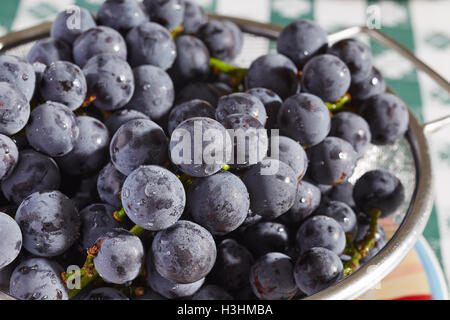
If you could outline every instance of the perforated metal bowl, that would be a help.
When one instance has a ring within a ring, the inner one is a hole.
[[[399,224],[396,232],[387,244],[376,256],[338,284],[307,298],[310,299],[352,299],[356,298],[374,286],[393,270],[404,258],[414,245],[418,238],[424,230],[432,208],[433,198],[432,170],[426,133],[434,131],[445,125],[450,124],[450,116],[422,125],[410,110],[410,120],[409,129],[405,137],[396,144],[391,146],[371,146],[364,157],[359,161],[354,174],[349,180],[353,182],[366,171],[376,169],[385,169],[396,174],[405,186],[405,201],[395,214],[395,221]],[[271,46],[268,42],[276,40],[282,28],[280,26],[215,15],[210,15],[211,19],[226,19],[231,20],[238,24],[245,34],[245,39],[243,53],[236,59],[235,63],[240,66],[247,66],[254,58],[267,52]],[[418,69],[426,73],[440,86],[450,93],[450,84],[401,45],[381,32],[363,27],[353,27],[329,35],[330,44],[345,38],[362,36],[369,37],[394,50],[407,59]],[[35,40],[48,36],[51,24],[45,23],[22,31],[8,34],[0,39],[0,52],[24,57]],[[0,292],[0,299],[13,299],[7,294]]]

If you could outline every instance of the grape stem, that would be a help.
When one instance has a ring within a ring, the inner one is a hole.
[[[345,110],[346,106],[347,103],[351,101],[351,97],[350,94],[347,93],[336,101],[337,102],[326,102],[326,104],[328,108],[331,112],[336,112]]]
[[[236,90],[240,85],[244,83],[244,80],[248,70],[249,69],[236,67],[232,65],[218,59],[210,57],[210,66],[213,72],[217,74],[218,73],[223,73],[228,75],[231,77],[230,81],[230,85]]]
[[[351,255],[351,259],[344,264],[344,276],[347,276],[354,272],[359,266],[360,260],[369,254],[370,250],[375,244],[375,238],[377,230],[378,221],[382,211],[374,207],[370,212],[371,219],[369,228],[363,240],[355,246],[350,234],[346,234],[347,241],[347,245],[344,253]]]

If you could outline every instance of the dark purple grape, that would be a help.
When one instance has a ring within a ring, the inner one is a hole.
[[[79,237],[80,219],[78,211],[73,201],[59,191],[36,192],[25,198],[17,210],[15,218],[21,229],[23,236],[23,245],[26,250],[33,254],[38,256],[51,257],[59,255],[63,253],[71,247]]]
[[[206,101],[210,103],[213,107],[217,106],[219,98],[222,96],[227,95],[232,93],[232,89],[222,84],[218,83],[207,83],[202,82],[196,83],[189,84],[177,92],[176,104],[180,104],[186,102],[197,99]]]
[[[328,53],[336,56],[342,60],[347,66],[350,71],[351,75],[352,81],[357,82],[362,80],[366,78],[369,74],[372,68],[372,57],[370,49],[366,44],[356,39],[344,39],[334,44],[329,48]]]
[[[288,221],[295,223],[299,223],[303,221],[307,218],[319,207],[321,200],[321,193],[319,188],[313,184],[306,181],[301,181],[298,186],[295,200],[294,204],[288,212]]]
[[[368,122],[372,136],[372,144],[380,145],[393,144],[403,136],[408,129],[409,121],[409,115],[408,108],[402,100],[396,96],[390,93],[383,93],[372,97],[365,102],[361,110],[361,114],[365,119]]]
[[[19,152],[17,147],[13,140],[12,140],[7,136],[0,134],[0,181],[8,177],[14,169],[18,162]]]
[[[338,255],[342,253],[346,244],[346,240],[345,233],[340,224],[335,220],[327,216],[319,215],[315,215],[303,222],[296,235],[296,242],[301,254],[315,247],[319,247],[329,249]]]
[[[127,177],[121,173],[116,169],[112,163],[108,163],[100,172],[98,177],[97,184],[97,190],[100,198],[105,202],[117,208],[121,207],[121,192],[123,183]]]
[[[220,170],[231,158],[232,141],[229,135],[225,128],[218,122],[212,119],[203,117],[196,117],[185,120],[173,131],[170,141],[169,149],[172,162],[180,168],[180,170],[189,175],[196,177],[203,177],[212,175]]]
[[[227,171],[223,171],[211,176],[196,180],[189,188],[188,199],[188,204],[190,212],[195,222],[204,227],[214,235],[224,235],[238,228],[243,222],[247,216],[250,204],[249,196],[246,188],[243,182],[235,175]]]
[[[34,108],[31,113],[30,118],[26,127],[26,134],[28,141],[33,148],[40,152],[45,153],[53,157],[59,157],[68,154],[74,147],[79,135],[79,129],[75,115],[68,107],[60,103],[49,101]]]
[[[33,150],[24,150],[19,152],[19,161],[11,174],[7,178],[3,180],[1,185],[2,191],[5,196],[9,201],[18,205],[22,202],[24,198],[37,191],[52,190],[58,189],[60,185],[61,179],[59,168],[53,159]]]
[[[138,2],[135,0],[106,0],[100,7],[97,12],[97,17],[100,24],[107,26],[116,30],[123,34],[125,34],[132,28],[148,21],[148,18]]]
[[[330,113],[324,102],[318,97],[314,95],[306,93],[301,93],[292,96],[286,100],[284,102],[278,113],[278,123],[282,133],[296,141],[298,141],[302,146],[311,147],[316,145],[323,141],[330,131],[331,123]]]
[[[16,134],[25,127],[30,115],[30,106],[24,94],[17,89],[17,87],[6,82],[0,82],[0,133],[7,135]]]
[[[224,239],[217,247],[217,259],[211,274],[213,281],[218,284],[229,290],[234,291],[240,290],[249,285],[249,276],[250,269],[253,263],[253,259],[252,255],[248,250],[233,239]]]
[[[127,47],[124,38],[114,29],[104,26],[98,26],[83,32],[76,40],[73,45],[73,56],[75,63],[82,67],[84,67],[90,58],[100,54],[113,54],[125,60],[127,59]]]
[[[336,201],[330,201],[325,203],[318,208],[315,213],[316,215],[327,216],[334,219],[340,224],[342,228],[345,233],[350,233],[354,231],[357,224],[356,216],[354,212],[351,207],[346,204],[342,202]]]
[[[226,291],[222,288],[218,286],[214,285],[204,285],[192,298],[192,300],[233,300],[233,297]]]
[[[324,141],[308,150],[309,166],[309,171],[313,179],[320,184],[331,185],[335,185],[348,179],[353,173],[357,158],[357,154],[350,143],[340,138],[334,137],[327,137]]]
[[[267,120],[267,116],[265,108],[262,102],[256,97],[250,94],[246,93],[232,93],[234,94],[227,95],[220,98],[218,104],[216,111],[216,118],[219,122],[224,123],[227,116],[234,114],[247,114],[253,117],[259,121],[264,126]]]
[[[251,268],[250,275],[250,282],[253,292],[259,299],[266,300],[288,300],[293,298],[298,291],[293,274],[294,266],[291,258],[284,254],[275,252],[271,252],[259,258]]]
[[[292,61],[287,58],[287,57],[280,54],[267,54],[253,61],[247,73],[245,80],[246,89],[259,88],[265,88],[274,92],[284,100],[300,91],[300,84],[298,78],[298,70]]]
[[[170,30],[174,29],[182,24],[184,18],[185,8],[184,0],[144,0],[144,5],[147,10],[151,20],[160,24]]]
[[[330,136],[334,136],[343,139],[347,141],[352,145],[354,149],[358,154],[358,156],[363,156],[370,144],[371,138],[371,134],[368,123],[360,116],[354,113],[350,112],[340,112],[333,117],[331,121],[331,127]]]
[[[258,98],[263,104],[265,108],[267,116],[267,119],[265,127],[268,129],[274,129],[278,128],[277,120],[277,116],[283,102],[279,96],[271,90],[264,88],[255,88],[247,90],[247,94],[248,93]]]
[[[169,72],[176,86],[181,87],[193,82],[200,82],[206,80],[210,72],[210,56],[207,46],[199,39],[190,35],[183,35],[175,38],[175,42],[177,50],[177,56]]]
[[[305,151],[301,145],[297,142],[290,138],[283,136],[279,136],[279,150],[278,159],[283,162],[289,165],[294,171],[297,175],[298,181],[302,179],[306,172],[308,165],[308,159]]]
[[[66,61],[58,61],[50,64],[43,73],[39,85],[39,93],[41,98],[45,101],[59,102],[67,106],[73,111],[80,107],[85,100],[87,91],[87,85],[85,77],[80,68],[76,65]]]
[[[208,102],[203,100],[195,99],[190,101],[184,102],[178,105],[171,109],[169,116],[168,123],[168,131],[170,135],[173,132],[179,124],[188,119],[195,117],[205,117],[215,119],[215,110],[213,106]]]
[[[12,263],[18,256],[21,250],[22,246],[22,234],[19,226],[14,219],[7,214],[0,211],[0,236],[1,240],[0,245],[0,270]]]
[[[157,66],[164,70],[166,70],[171,67],[176,57],[176,45],[169,31],[159,24],[152,22],[145,22],[131,29],[126,36],[126,40],[128,47],[129,60],[132,66],[134,67],[147,64]]]
[[[158,273],[169,280],[181,283],[193,283],[205,277],[211,270],[214,265],[216,258],[216,246],[213,238],[207,230],[200,226],[192,222],[184,220],[180,220],[172,226],[162,231],[158,232],[152,244],[152,251],[154,259],[155,267]]]
[[[98,178],[97,174],[92,175],[81,178],[78,188],[75,191],[71,197],[75,204],[78,209],[82,209],[89,205],[100,201],[96,187],[97,178]],[[73,175],[69,178],[68,176],[63,177],[63,182],[70,183],[68,180],[71,178],[73,179]]]
[[[141,240],[135,235],[124,229],[116,228],[101,236],[97,241],[100,247],[96,256],[93,260],[96,269],[102,279],[109,283],[120,284],[124,284],[135,279],[138,275],[143,265],[144,249]]]
[[[260,215],[267,219],[272,219],[276,218],[289,210],[294,204],[295,197],[298,184],[296,175],[292,169],[286,164],[278,160],[272,159],[268,159],[250,168],[243,176],[243,180],[250,195],[250,206],[253,213]]]
[[[231,31],[234,41],[235,45],[233,46],[233,50],[232,55],[234,58],[238,56],[241,52],[243,47],[243,40],[244,42],[243,34],[239,26],[235,23],[229,20],[223,20],[225,27]]]
[[[343,277],[343,266],[341,261],[335,253],[325,248],[315,247],[305,252],[300,256],[295,265],[294,272],[295,281],[300,290],[308,295],[311,295],[329,287],[340,281]]]
[[[87,9],[76,6],[72,6],[61,12],[57,15],[52,25],[50,33],[51,37],[65,42],[72,46],[73,43],[80,34],[89,29],[96,27],[96,23],[91,13]]]
[[[397,177],[387,171],[381,170],[374,170],[365,173],[362,177],[359,178],[355,184],[353,191],[353,197],[360,214],[369,218],[372,209],[377,209],[381,210],[381,218],[387,217],[393,214],[403,202],[405,198],[405,194],[403,185]]]
[[[185,0],[185,9],[183,23],[183,29],[184,33],[189,34],[196,34],[200,28],[208,22],[208,17],[202,7],[193,0]]]
[[[288,57],[301,69],[306,63],[314,56],[318,54],[323,53],[327,50],[328,45],[327,34],[319,25],[312,21],[308,20],[299,20],[291,23],[284,27],[277,41],[277,51],[282,54]]]
[[[129,174],[141,165],[163,165],[167,159],[167,153],[168,139],[162,128],[152,121],[145,119],[136,119],[128,122],[121,126],[116,132],[111,140],[110,149],[111,160],[118,171],[125,175]]]
[[[326,102],[335,102],[347,92],[350,86],[351,78],[350,72],[347,66],[336,56],[328,54],[322,54],[311,58],[304,67],[302,73],[302,89],[306,92],[316,95]]]
[[[113,288],[107,287],[101,287],[99,288],[94,289],[85,295],[82,300],[128,300],[130,299],[121,292]]]
[[[28,53],[26,57],[27,61],[31,64],[38,62],[45,65],[49,65],[54,62],[59,61],[72,61],[72,50],[70,46],[66,43],[60,40],[53,38],[49,37],[37,41],[32,47]]]
[[[163,230],[175,224],[181,216],[184,210],[186,202],[186,196],[184,188],[180,180],[172,173],[168,170],[164,168],[156,166],[140,166],[129,175],[124,182],[121,194],[122,204],[128,217],[136,224],[145,229],[153,231]]]
[[[99,54],[90,59],[83,68],[84,73],[88,84],[88,92],[87,96],[89,100],[93,100],[93,104],[100,109],[109,111],[119,109],[125,106],[132,98],[134,91],[134,78],[132,70],[126,61],[113,54]]]
[[[166,118],[174,102],[175,94],[173,83],[168,74],[163,70],[157,67],[149,65],[143,65],[133,69],[133,71],[135,82],[135,90],[132,98],[128,104],[129,108],[134,109],[143,113],[149,117],[154,121],[159,123]]]
[[[0,82],[6,82],[17,87],[25,96],[29,102],[32,98],[35,90],[36,78],[33,66],[26,61],[21,58],[15,56],[9,55],[0,55]]]
[[[63,268],[56,262],[43,258],[30,258],[19,264],[12,273],[10,281],[10,294],[15,297],[22,300],[69,300],[69,291],[66,285],[61,278],[61,273],[63,272]]]
[[[357,102],[361,102],[366,100],[373,96],[386,92],[386,83],[384,78],[379,71],[374,66],[367,76],[359,81],[353,81],[353,79],[350,87],[349,92],[353,101]]]
[[[349,206],[353,208],[355,207],[355,203],[353,199],[353,188],[354,190],[353,184],[347,181],[344,181],[332,187],[325,195],[325,197],[327,200],[344,202],[345,203]]]
[[[104,123],[108,129],[109,132],[111,136],[124,124],[129,121],[139,119],[149,119],[149,117],[144,114],[143,113],[133,109],[120,109],[122,110],[118,110],[113,113],[109,117]]]
[[[250,227],[245,231],[241,242],[245,244],[255,258],[259,257],[270,252],[287,252],[289,241],[289,237],[287,229],[283,224],[266,221],[262,221]]]

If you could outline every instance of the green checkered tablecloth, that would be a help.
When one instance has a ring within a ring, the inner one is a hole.
[[[295,19],[305,18],[315,20],[329,32],[353,25],[363,25],[377,17],[382,30],[399,41],[448,79],[450,78],[450,5],[450,0],[434,1],[420,0],[396,1],[362,0],[197,0],[206,10],[228,15],[284,25]],[[413,66],[399,56],[375,43],[371,42],[375,63],[385,76],[389,85],[403,98],[421,120],[426,121],[450,114],[450,96],[424,75],[417,72]],[[425,236],[438,257],[447,275],[450,275],[450,198],[449,194],[450,180],[450,128],[444,130],[430,138],[435,178],[435,206],[425,232]],[[95,11],[103,0],[1,0],[0,5],[0,35],[12,30],[17,30],[37,24],[45,20],[51,20],[61,10],[73,4]],[[253,43],[266,51],[268,43]]]

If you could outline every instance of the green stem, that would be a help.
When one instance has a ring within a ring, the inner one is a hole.
[[[224,73],[230,76],[231,77],[230,82],[233,88],[237,88],[243,83],[248,70],[249,69],[236,67],[232,65],[218,59],[214,58],[210,58],[210,66],[213,70],[214,71]]]
[[[175,28],[170,31],[172,37],[175,38],[179,35],[184,31],[184,27],[181,25]]]
[[[349,94],[345,94],[345,95],[335,102],[326,102],[326,104],[329,110],[333,112],[341,111],[344,109],[345,109],[347,103],[351,101],[351,98]]]

